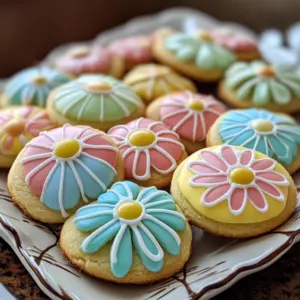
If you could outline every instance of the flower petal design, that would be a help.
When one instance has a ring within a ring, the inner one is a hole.
[[[192,161],[187,164],[187,168],[196,173],[201,174],[214,174],[222,172],[218,169],[214,167],[203,161]]]
[[[199,154],[201,159],[202,159],[207,162],[207,163],[211,165],[219,170],[224,171],[224,172],[227,171],[227,167],[224,161],[219,158],[219,156],[212,151],[206,150],[201,150]]]
[[[230,147],[225,147],[227,146],[223,147],[222,147],[221,151],[223,158],[228,164],[233,165],[237,163],[237,158],[232,148]]]
[[[151,149],[150,154],[151,166],[157,171],[162,174],[167,174],[174,170],[176,170],[175,169],[177,165],[176,160],[167,152],[162,148],[158,147],[154,149]]]
[[[130,229],[125,225],[123,225],[120,230],[117,234],[115,238],[111,247],[110,259],[111,263],[111,269],[113,274],[118,278],[123,278],[129,271],[132,265],[133,256],[132,245],[132,241]]]
[[[255,181],[258,187],[265,193],[269,195],[277,200],[282,201],[284,201],[284,196],[280,190],[279,188],[278,188],[274,185],[270,183],[268,183],[259,179],[256,179]]]
[[[266,181],[269,183],[271,183],[279,185],[287,185],[288,183],[288,182],[285,176],[277,172],[273,171],[268,171],[264,172],[260,172],[256,174],[256,177]]]
[[[246,166],[247,165],[251,164],[252,160],[253,162],[254,156],[254,152],[251,150],[244,150],[240,158],[240,162],[241,164]]]
[[[270,87],[272,96],[275,102],[279,104],[285,104],[289,102],[292,97],[290,92],[288,88],[287,88],[282,84],[274,80],[270,80]]]
[[[213,206],[218,203],[219,203],[224,200],[228,196],[228,192],[229,192],[231,188],[230,184],[224,184],[216,187],[213,187],[206,190],[202,196],[201,200],[200,200],[203,205],[206,206]]]
[[[133,233],[133,241],[136,249],[144,265],[148,270],[153,272],[157,272],[161,270],[163,266],[163,260],[164,254],[162,248],[156,240],[152,233],[148,230],[146,226],[141,224],[137,227],[132,227]]]
[[[191,183],[192,186],[204,186],[202,187],[209,186],[219,185],[227,182],[228,180],[228,176],[223,174],[210,174],[208,175],[197,175],[192,178]]]
[[[256,171],[264,171],[272,168],[273,169],[275,165],[276,162],[274,160],[266,158],[262,158],[264,159],[259,159],[253,162],[253,164],[251,166],[252,169]]]
[[[242,188],[234,188],[232,192],[228,200],[229,200],[229,205],[231,212],[235,215],[240,215],[244,210],[246,206],[247,202],[247,190]]]
[[[277,136],[271,135],[267,137],[270,146],[275,155],[277,156],[278,160],[287,165],[291,164],[292,160],[293,160],[292,153],[288,148]]]
[[[261,212],[266,212],[268,209],[268,204],[265,197],[264,196],[257,188],[253,187],[249,187],[247,190],[249,200],[256,209]]]

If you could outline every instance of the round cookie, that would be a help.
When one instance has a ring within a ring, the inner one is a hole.
[[[254,61],[249,63],[243,62],[238,62],[234,64],[226,71],[224,79],[220,82],[218,92],[219,97],[233,107],[240,108],[249,108],[253,107],[264,108],[275,112],[294,113],[300,111],[300,73],[295,71],[279,68],[266,63],[262,61]]]
[[[111,75],[117,78],[121,78],[125,70],[125,64],[123,58],[116,55],[111,52],[107,49],[103,47],[98,45],[92,46],[80,46],[74,47],[70,49],[65,53],[57,58],[54,62],[54,66],[59,70],[66,72],[75,76],[78,76],[82,74],[106,74]]]
[[[49,118],[44,108],[29,106],[11,106],[11,107],[0,110],[0,168],[10,168],[19,153],[30,140],[38,135],[42,131],[51,129],[55,127],[55,125]]]
[[[145,64],[136,67],[130,72],[125,76],[124,81],[127,85],[131,86],[142,99],[147,103],[157,98],[167,94],[174,91],[182,91],[184,90],[197,91],[197,89],[193,82],[185,78],[178,74],[170,68],[166,66],[155,64]]]
[[[223,75],[224,71],[236,60],[236,56],[230,51],[219,45],[213,41],[209,34],[209,32],[201,31],[194,35],[190,35],[183,33],[173,32],[169,30],[165,30],[155,35],[153,46],[153,54],[156,59],[161,62],[172,67],[179,72],[194,79],[210,82],[218,81]]]
[[[215,28],[209,31],[209,34],[214,41],[218,44],[231,51],[235,54],[238,60],[243,61],[251,61],[260,58],[260,55],[257,43],[257,41],[252,38],[244,33],[236,31],[230,28],[219,27],[221,28]]]
[[[205,147],[206,145],[205,141],[208,130],[219,116],[226,111],[225,105],[213,98],[212,96],[192,93],[188,91],[176,92],[168,94],[156,100],[149,105],[146,112],[146,116],[151,119],[161,121],[178,134],[182,143],[184,144],[186,151],[190,154]]]
[[[8,175],[8,188],[14,201],[26,215],[45,223],[62,223],[69,214],[73,213],[81,206],[98,197],[102,193],[115,181],[122,180],[124,171],[121,156],[114,142],[104,133],[87,126],[72,126],[67,124],[62,127],[48,131],[43,132],[26,145],[15,161]]]
[[[165,187],[170,184],[173,173],[179,163],[187,157],[184,146],[180,141],[179,136],[168,128],[165,124],[148,119],[141,118],[124,125],[119,125],[114,127],[109,130],[108,135],[112,138],[118,146],[124,160],[125,178],[129,179],[143,186],[155,186],[160,188]]]
[[[75,125],[87,125],[105,131],[115,125],[128,122],[143,115],[145,107],[142,101],[131,88],[124,84],[120,81],[111,77],[102,75],[83,75],[55,90],[50,94],[47,107],[48,114],[54,121],[61,125],[68,123]]]
[[[173,197],[165,191],[159,190],[155,187],[141,188],[136,184],[128,181],[115,183],[110,190],[100,196],[96,202],[79,209],[74,217],[68,219],[62,229],[60,237],[60,246],[64,255],[68,258],[68,260],[81,270],[95,277],[117,283],[132,284],[141,284],[148,283],[171,277],[175,273],[181,270],[190,256],[192,235],[191,228],[181,212],[176,206]]]
[[[70,76],[53,69],[41,66],[42,67],[33,67],[23,70],[12,77],[5,86],[3,94],[1,96],[0,101],[2,106],[27,105],[34,105],[43,107],[46,106],[46,102],[49,94],[53,89],[67,82],[72,79]]]
[[[246,148],[227,145],[223,145],[200,150],[184,160],[174,173],[171,188],[171,194],[185,215],[192,223],[201,228],[216,235],[237,238],[253,237],[267,232],[277,227],[286,221],[294,210],[297,200],[296,188],[291,177],[284,167],[274,160],[261,153]]]
[[[271,157],[284,165],[287,170],[292,174],[300,168],[300,127],[293,118],[284,114],[273,113],[265,110],[253,109],[248,109],[244,110],[233,110],[226,113],[219,117],[209,131],[206,142],[208,146],[213,146],[223,144],[228,144],[237,146],[241,146],[258,151]]]
[[[119,39],[110,43],[107,47],[108,50],[115,55],[122,57],[125,62],[126,69],[129,70],[133,68],[134,66],[145,63],[152,62],[153,60],[151,45],[152,40],[151,36],[141,35],[137,35]]]

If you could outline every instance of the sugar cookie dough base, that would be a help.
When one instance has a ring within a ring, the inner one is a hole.
[[[8,179],[7,186],[13,200],[16,204],[23,212],[27,216],[44,223],[49,223],[53,224],[62,223],[65,221],[60,212],[61,211],[55,211],[47,207],[40,201],[40,197],[32,194],[29,187],[25,182],[25,178],[23,174],[23,168],[20,162],[24,150],[22,150],[17,158],[14,163],[8,175]],[[117,163],[116,167],[117,175],[113,182],[123,180],[123,164],[121,156],[118,153]],[[67,211],[71,214],[75,213],[78,208],[86,204],[82,199],[75,208]]]
[[[146,117],[153,120],[157,121],[161,121],[160,112],[160,110],[162,99],[161,100],[160,98],[156,100],[149,105],[146,110]],[[187,153],[190,154],[191,154],[198,150],[202,149],[206,147],[206,144],[205,140],[200,142],[195,142],[182,138],[180,138],[180,139],[182,143],[185,147]]]
[[[155,37],[154,41],[153,48],[152,47],[154,57],[159,61],[174,68],[179,72],[185,75],[194,79],[201,80],[208,82],[213,82],[219,80],[223,75],[223,70],[217,69],[207,70],[198,68],[193,62],[180,62],[172,52],[168,51],[165,47],[165,42],[166,38],[170,35],[170,32],[165,31]]]
[[[110,264],[110,250],[112,242],[110,242],[100,250],[93,254],[86,254],[81,250],[80,246],[84,238],[90,234],[81,232],[73,225],[73,219],[71,216],[65,223],[62,229],[59,243],[63,253],[71,263],[78,267],[81,270],[95,277],[109,281],[126,284],[144,284],[168,278],[177,272],[181,270],[187,261],[191,253],[191,248],[192,234],[190,226],[187,224],[186,229],[182,232],[178,232],[181,240],[181,250],[179,255],[175,256],[165,253],[164,264],[163,268],[158,272],[151,272],[146,269],[142,263],[136,251],[133,251],[133,261],[132,268],[126,276],[122,278],[117,278],[111,273]]]
[[[54,106],[54,102],[53,100],[55,95],[59,90],[59,88],[54,90],[54,91],[50,93],[47,104],[47,112],[51,120],[61,126],[67,123],[68,123],[72,125],[81,125],[90,126],[96,129],[98,129],[106,132],[112,127],[116,125],[123,124],[125,124],[133,120],[143,116],[145,108],[143,104],[133,113],[128,117],[120,119],[113,121],[101,122],[78,120],[71,119],[64,116],[60,113],[55,110]]]
[[[260,53],[257,51],[254,51],[250,52],[234,52],[237,57],[237,60],[240,61],[250,62],[251,61],[260,59]]]
[[[207,148],[208,147],[220,145],[224,143],[221,138],[219,134],[219,128],[220,124],[223,119],[227,114],[226,112],[225,114],[221,115],[211,127],[208,132],[206,139]],[[290,174],[292,174],[296,172],[300,167],[300,147],[298,147],[297,155],[290,165],[284,166],[286,165],[283,165]],[[290,117],[284,114],[282,114],[284,118],[290,118]],[[279,112],[278,115],[282,115]],[[293,121],[295,120],[291,118]],[[280,162],[279,162],[279,163],[283,164]]]
[[[239,100],[237,98],[234,92],[226,87],[223,80],[219,83],[218,90],[218,94],[219,98],[226,102],[226,103],[232,107],[237,108],[250,108],[257,107],[255,108],[265,109],[276,112],[291,113],[296,113],[300,111],[300,99],[292,99],[289,103],[281,105],[272,102],[272,103],[265,105],[260,105],[262,106],[255,105],[251,99]]]
[[[16,156],[10,156],[0,155],[0,168],[10,168],[14,162],[16,158]]]
[[[179,189],[178,180],[181,170],[184,166],[186,162],[183,162],[176,170],[173,177],[171,187],[171,193],[175,200],[177,205],[180,207],[186,217],[195,225],[213,234],[233,238],[246,238],[256,236],[267,232],[277,227],[286,221],[292,213],[296,205],[297,199],[297,195],[296,188],[291,177],[285,169],[282,173],[288,180],[290,184],[288,192],[288,197],[285,208],[280,215],[267,221],[248,224],[237,224],[217,222],[202,215],[200,215],[184,197]]]

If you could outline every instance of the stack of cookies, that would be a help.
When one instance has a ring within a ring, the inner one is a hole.
[[[172,276],[181,269],[190,257],[192,237],[191,224],[215,235],[237,238],[254,237],[272,230],[288,220],[296,205],[296,189],[291,175],[300,168],[300,126],[288,113],[300,112],[300,73],[293,69],[281,69],[268,63],[261,57],[255,40],[241,33],[223,28],[198,31],[192,35],[164,28],[147,36],[140,35],[117,40],[108,44],[72,48],[54,61],[52,65],[33,67],[22,71],[11,78],[0,97],[0,167],[9,169],[8,188],[14,202],[27,216],[44,223],[63,224],[60,237],[61,251],[71,263],[92,276],[112,282],[138,284],[153,282]],[[213,93],[205,94],[208,84]]]

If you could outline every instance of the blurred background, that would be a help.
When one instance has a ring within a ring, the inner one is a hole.
[[[195,8],[211,15],[221,20],[238,22],[251,28],[257,32],[273,27],[284,30],[300,19],[300,0],[211,0],[207,1],[201,0],[105,0],[0,0],[0,77],[6,77],[23,68],[31,65],[44,58],[49,51],[60,44],[91,39],[102,31],[125,22],[134,17],[157,12],[170,7],[181,6]]]

